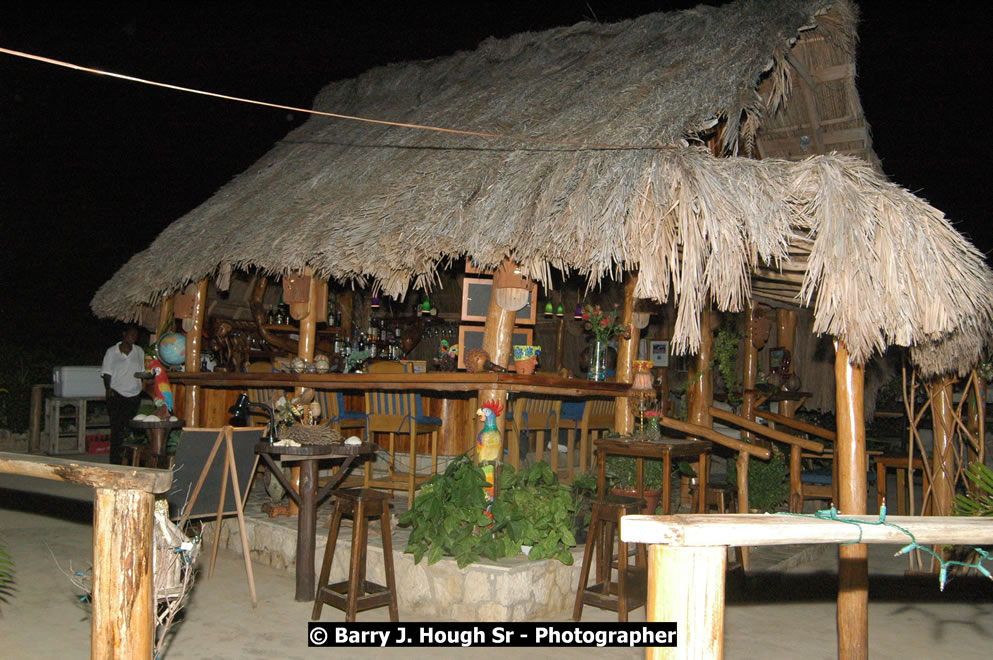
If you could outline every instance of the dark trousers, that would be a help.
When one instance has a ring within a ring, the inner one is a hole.
[[[140,395],[129,397],[122,396],[112,389],[107,404],[111,430],[110,439],[110,449],[109,460],[111,464],[121,464],[123,457],[123,446],[130,433],[130,421],[138,412],[140,401]]]

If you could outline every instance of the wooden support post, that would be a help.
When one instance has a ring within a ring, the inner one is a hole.
[[[556,329],[555,361],[554,370],[557,376],[563,367],[564,363],[564,339],[565,317],[563,316],[557,318]]]
[[[967,416],[967,429],[976,440],[978,445],[978,450],[970,445],[968,449],[968,463],[980,462],[984,460],[985,421],[984,417],[986,394],[986,382],[974,372],[974,378],[970,381],[971,385],[967,389],[964,396],[968,397]]]
[[[633,378],[633,364],[636,358],[640,332],[633,324],[635,301],[634,293],[639,276],[635,273],[629,273],[625,275],[624,288],[624,300],[620,322],[632,331],[630,338],[626,340],[622,336],[618,338],[618,355],[616,367],[616,382],[631,383]],[[615,408],[615,430],[622,435],[630,435],[634,430],[633,414],[627,397],[617,397]]]
[[[312,267],[308,266],[304,268],[303,274],[309,278],[309,289],[308,293],[309,313],[299,320],[298,357],[310,363],[314,358],[317,335],[316,328],[322,314],[326,318],[327,284],[314,277]],[[299,492],[303,492],[301,480],[315,481],[315,478],[307,474],[302,474],[301,466],[298,464],[291,467],[291,480]],[[309,514],[309,510],[305,508],[307,520],[302,517],[298,520],[298,525],[311,526],[316,531],[316,519]],[[300,515],[301,508],[291,499],[288,505],[288,511],[290,515]],[[295,395],[300,396],[306,388],[302,387],[295,387]],[[299,585],[297,599],[300,600]],[[302,463],[312,463],[310,460]]]
[[[154,495],[146,491],[97,487],[95,491],[93,531],[93,564],[91,642],[91,658],[151,658],[155,642],[155,609],[153,585],[153,517]]]
[[[497,295],[491,295],[484,330],[482,347],[489,355],[492,363],[507,368],[512,352],[513,330],[516,317],[516,310],[503,309],[496,301]],[[504,408],[504,413],[497,416],[495,420],[502,442],[505,436],[506,422],[507,391],[495,389],[479,390],[478,401],[479,406],[488,401],[495,401]],[[518,463],[518,456],[510,456],[509,460],[515,467]],[[502,456],[503,449],[502,444],[498,456]],[[505,259],[505,265],[510,266]],[[475,428],[476,433],[481,429]]]
[[[756,396],[755,389],[757,373],[758,350],[755,343],[756,336],[755,327],[756,310],[757,304],[751,301],[746,316],[744,363],[743,370],[743,393],[741,411],[741,416],[751,421],[755,420]],[[742,438],[751,441],[753,439],[750,433],[745,433]]]
[[[688,408],[687,422],[712,429],[713,423],[711,412],[713,404],[713,374],[711,370],[711,363],[713,359],[713,334],[714,324],[719,317],[715,313],[708,311],[702,311],[700,320],[701,332],[701,341],[700,348],[691,365],[688,377],[690,385],[687,390]],[[690,505],[688,492],[682,492],[680,505]],[[699,475],[701,472],[698,460],[694,466]]]
[[[928,389],[931,396],[931,403],[933,426],[932,486],[934,507],[931,514],[939,516],[949,516],[951,512],[956,472],[953,451],[954,420],[955,414],[952,398],[953,376],[943,376],[934,380]]]
[[[192,327],[186,335],[186,346],[185,373],[200,373],[200,356],[206,304],[207,300],[207,280],[203,279],[197,284],[193,293],[193,308]],[[199,416],[200,400],[200,387],[196,385],[186,386],[185,392],[183,413],[189,426],[200,426]]]
[[[800,513],[803,506],[801,446],[790,445],[789,467],[790,483],[789,511],[793,513]],[[795,332],[797,321],[797,314],[796,310],[777,309],[776,313],[777,321],[777,340],[778,346],[787,350],[791,356],[795,353]],[[794,417],[797,406],[797,401],[780,401],[778,411],[780,415],[790,418]]]
[[[837,438],[834,459],[837,467],[839,500],[838,507],[845,516],[866,514],[867,496],[867,461],[864,418],[864,368],[851,363],[844,343],[836,338],[835,380],[836,384]],[[867,546],[863,544],[839,545],[839,590],[837,602],[838,657],[843,660],[868,658],[868,585]]]
[[[727,552],[726,546],[692,547],[649,545],[648,596],[645,613],[649,622],[677,622],[677,646],[672,648],[650,648],[646,650],[646,658],[723,658],[725,576]]]
[[[174,296],[170,295],[162,298],[159,305],[155,340],[163,334],[172,330],[174,321]]]

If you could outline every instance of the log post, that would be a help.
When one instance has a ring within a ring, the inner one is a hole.
[[[955,471],[955,461],[953,453],[954,418],[955,414],[952,398],[952,389],[953,377],[947,375],[934,379],[928,389],[931,396],[931,403],[933,426],[932,479],[933,504],[932,515],[943,516],[951,516],[951,508],[954,495]]]
[[[649,545],[648,596],[646,607],[646,619],[651,622],[675,622],[677,626],[677,646],[670,648],[650,648],[646,650],[646,658],[723,658],[725,579],[727,552],[726,546],[692,547]]]
[[[968,449],[968,463],[982,462],[984,457],[985,423],[984,417],[985,413],[986,387],[986,382],[973,371],[973,377],[970,381],[971,385],[967,389],[965,394],[968,398],[967,428],[972,437],[976,439],[976,448],[970,445]]]
[[[803,505],[803,496],[801,476],[802,472],[801,447],[791,444],[789,459],[790,494],[789,499],[789,511],[793,513],[800,513]],[[795,333],[797,321],[797,314],[796,310],[777,309],[777,340],[778,346],[787,350],[792,358],[795,347]],[[778,414],[790,418],[794,417],[797,406],[797,401],[780,401]]]
[[[757,303],[751,302],[748,308],[746,317],[744,362],[743,369],[743,390],[741,412],[741,416],[751,421],[755,419],[755,407],[756,395],[755,390],[757,374],[758,350],[755,342],[756,336],[755,324]],[[743,437],[749,441],[753,439],[751,433],[745,433]]]
[[[839,510],[846,515],[866,514],[867,496],[867,461],[864,418],[864,367],[850,363],[848,350],[840,339],[836,339],[835,379],[836,383],[837,439],[834,458],[838,476]],[[843,660],[868,658],[868,587],[867,546],[863,544],[839,545],[839,590],[837,602],[838,657]]]
[[[714,324],[719,317],[711,311],[703,311],[700,318],[701,336],[700,348],[691,365],[688,376],[690,385],[687,390],[688,407],[687,422],[712,429],[713,423],[711,412],[713,404],[713,374],[711,368],[713,357],[713,334]],[[680,505],[690,505],[688,487],[683,487],[681,491]],[[697,473],[702,474],[698,461],[693,465]]]
[[[207,295],[207,280],[203,279],[197,283],[193,293],[193,304],[192,327],[186,335],[186,348],[185,373],[200,373],[200,356]],[[190,426],[200,426],[199,416],[200,398],[200,387],[196,385],[191,385],[186,388],[184,400],[184,412],[185,418]]]
[[[313,269],[308,266],[304,268],[303,274],[309,278],[309,289],[308,293],[309,311],[306,315],[299,319],[299,334],[297,350],[297,356],[309,363],[314,359],[317,333],[316,328],[322,312],[326,319],[327,281],[321,281],[313,276]],[[300,465],[292,465],[290,472],[290,478],[295,487],[301,492],[301,479],[307,479],[312,481],[316,480],[309,472],[303,475]],[[304,526],[312,528],[311,539],[316,531],[316,519],[313,514],[313,507],[305,508],[298,521],[298,526]],[[288,505],[289,515],[299,515],[301,511],[300,507],[291,499]],[[302,387],[295,387],[295,395],[300,396],[306,388]],[[296,599],[300,600],[299,588]]]
[[[489,354],[492,363],[507,368],[512,353],[513,331],[517,310],[506,310],[499,305],[494,291],[490,299],[484,330],[482,349]],[[488,401],[495,401],[504,408],[504,412],[496,416],[495,420],[501,439],[501,445],[498,456],[502,457],[503,448],[502,444],[505,436],[506,424],[507,390],[486,389],[479,391],[478,400],[479,406]],[[510,461],[515,467],[518,463],[518,456],[509,456]],[[505,259],[504,267],[513,268],[512,263]],[[480,428],[474,428],[477,433]]]
[[[91,641],[91,658],[151,658],[155,642],[155,609],[153,585],[153,516],[154,494],[140,490],[97,487],[95,491],[93,531],[93,565]]]
[[[633,324],[635,301],[634,293],[639,276],[635,273],[627,273],[624,282],[624,301],[620,322],[630,330],[631,334],[629,339],[625,339],[622,335],[618,340],[618,354],[616,368],[616,382],[631,383],[633,378],[633,364],[637,357],[637,350],[640,332]],[[633,433],[633,412],[630,408],[628,397],[617,397],[615,408],[615,430],[623,436]]]
[[[565,323],[565,317],[561,316],[557,318],[556,329],[556,337],[554,370],[557,376],[563,368],[564,364],[564,345]]]

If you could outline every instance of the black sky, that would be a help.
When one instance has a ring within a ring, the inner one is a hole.
[[[0,268],[0,341],[63,341],[72,336],[101,344],[113,336],[105,325],[97,325],[87,306],[93,294],[131,255],[147,246],[166,225],[199,204],[305,119],[302,115],[176,93],[0,55],[0,226],[5,246]],[[307,108],[321,86],[386,62],[441,56],[473,47],[484,38],[571,24],[584,19],[612,21],[652,11],[693,6],[695,2],[582,2],[322,3],[316,6],[215,3],[179,10],[170,5],[109,10],[99,4],[6,6],[0,25],[0,46],[149,79]],[[989,93],[985,43],[978,36],[972,4],[923,6],[872,1],[861,8],[859,87],[877,151],[889,176],[942,209],[985,253],[993,247],[986,215],[993,199],[984,171],[991,144],[980,103]]]

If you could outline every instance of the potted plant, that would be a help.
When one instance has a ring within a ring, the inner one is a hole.
[[[582,472],[575,475],[572,482],[571,491],[576,509],[573,521],[573,528],[577,544],[585,543],[592,510],[592,500],[596,493],[597,484],[596,478],[591,475]]]
[[[568,485],[560,483],[547,463],[539,462],[518,473],[509,465],[503,465],[500,477],[500,489],[492,503],[485,494],[486,480],[482,471],[467,454],[456,458],[442,474],[435,475],[420,490],[411,509],[400,517],[399,524],[412,527],[406,551],[413,554],[416,564],[426,555],[429,564],[435,563],[445,556],[453,556],[461,568],[485,556],[493,560],[519,555],[523,546],[532,546],[528,555],[531,560],[555,558],[567,565],[573,564],[571,548],[577,544],[572,523],[582,501]]]
[[[637,464],[638,458],[631,456],[608,455],[606,459],[605,472],[613,494],[632,496],[637,496]],[[655,512],[658,505],[664,480],[663,459],[645,459],[643,471],[643,491],[642,496],[646,502],[645,513],[651,514]]]

